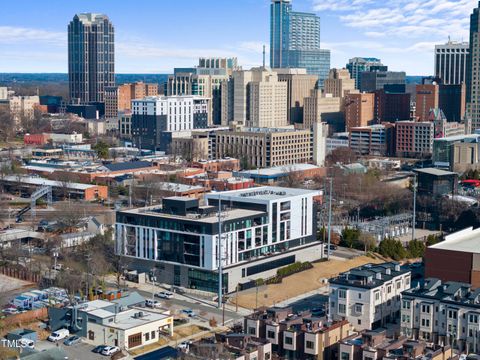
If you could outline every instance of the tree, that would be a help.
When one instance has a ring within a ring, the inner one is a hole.
[[[15,134],[15,124],[14,119],[10,112],[8,108],[1,106],[0,107],[0,139],[5,142],[8,142]]]
[[[434,245],[440,241],[440,239],[435,235],[431,234],[427,236],[426,242],[426,246],[428,247]]]
[[[366,253],[375,249],[376,245],[376,241],[374,236],[366,232],[361,232],[358,239],[358,242],[363,245],[364,251]]]
[[[350,164],[355,162],[358,160],[358,156],[348,147],[339,147],[341,148],[334,149],[331,153],[327,155],[326,160],[329,165],[342,164]]]
[[[101,140],[100,140],[91,148],[96,151],[97,157],[101,158],[102,159],[107,159],[109,156],[109,145],[105,142]]]
[[[342,232],[341,240],[341,244],[347,247],[352,248],[358,248],[360,245],[359,240],[360,234],[360,230],[348,228],[345,228]]]
[[[397,261],[407,258],[407,253],[401,242],[392,238],[386,238],[380,242],[379,247],[379,252],[382,256],[391,258]]]
[[[286,187],[292,188],[299,187],[301,183],[302,179],[302,177],[299,172],[295,170],[293,166],[289,166],[282,169],[282,170],[286,175],[283,180],[283,184],[284,183]]]
[[[407,247],[408,255],[411,258],[420,258],[424,256],[425,250],[426,249],[425,244],[421,241],[417,240],[413,240],[408,243]]]

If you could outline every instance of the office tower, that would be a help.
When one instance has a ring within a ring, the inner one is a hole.
[[[466,110],[466,87],[465,83],[455,85],[449,85],[439,84],[439,107],[444,113],[448,121],[453,122],[459,122],[464,119]]]
[[[356,57],[349,60],[349,62],[346,66],[350,73],[352,79],[355,79],[355,86],[358,90],[360,88],[361,74],[364,72],[368,72],[372,69],[386,71],[389,69],[382,64],[380,59],[374,58],[370,58]]]
[[[470,19],[470,31],[469,54],[467,58],[466,83],[467,89],[467,117],[471,120],[472,126],[472,130],[476,129],[480,127],[480,58],[478,54],[480,50],[480,2],[479,7],[475,8],[472,13]]]
[[[390,93],[382,89],[375,91],[375,118],[377,123],[388,122],[395,122],[401,120],[410,120],[411,95],[408,93]]]
[[[138,147],[145,149],[165,151],[169,151],[172,136],[179,132],[202,128],[206,128],[209,122],[208,117],[209,99],[197,96],[154,96],[132,101],[132,111],[131,130],[133,139]]]
[[[231,78],[233,72],[241,69],[238,65],[238,58],[200,58],[197,67],[193,68],[174,68],[174,75],[169,77],[165,92],[167,96],[176,95],[194,95],[203,96],[211,98],[210,107],[210,114],[211,124],[218,125],[222,124],[222,114],[223,108],[222,103],[224,94],[222,93],[223,83]],[[228,91],[227,87],[224,91]]]
[[[106,15],[89,13],[76,14],[68,27],[68,45],[69,89],[70,100],[79,103],[104,102],[104,96],[105,88],[115,86],[114,53],[114,27]]]
[[[351,150],[360,155],[387,156],[394,155],[393,141],[395,128],[393,124],[379,124],[361,127],[355,127],[350,129],[349,140],[349,146]]]
[[[428,121],[429,115],[431,110],[439,107],[439,86],[436,84],[425,84],[421,85],[416,85],[416,111],[415,115],[419,122]]]
[[[466,81],[466,75],[467,59],[469,52],[469,44],[466,42],[457,42],[449,41],[443,45],[435,45],[435,77],[441,79],[442,84],[449,85],[458,85]]]
[[[304,99],[304,111],[303,128],[309,128],[317,123],[327,123],[334,132],[340,131],[344,131],[345,127],[345,117],[342,108],[342,99],[339,97],[334,97],[330,94],[325,94],[320,89],[312,90],[310,96]]]
[[[345,113],[346,131],[350,131],[351,128],[357,127],[361,127],[369,125],[373,123],[375,116],[375,94],[371,93],[362,93],[358,94],[347,94],[344,101]]]
[[[243,124],[249,127],[270,127],[274,128],[288,126],[287,113],[287,94],[288,86],[286,82],[279,82],[277,73],[265,68],[262,67],[258,68],[254,68],[248,71],[234,71],[233,76],[233,120]]]
[[[330,67],[330,51],[320,48],[320,18],[313,13],[295,12],[292,9],[291,0],[272,0],[271,8],[270,29],[270,68],[306,68],[308,74],[313,74],[318,76],[319,80],[319,86],[323,86],[323,81],[327,78]]]
[[[324,92],[328,94],[332,94],[333,97],[337,97],[342,98],[348,93],[355,92],[355,80],[351,78],[349,70],[345,69],[334,69],[336,68],[330,70],[328,78],[324,83]]]
[[[104,98],[105,106],[105,118],[109,119],[118,117],[118,111],[119,105],[118,107],[119,93],[119,87],[115,86],[113,87],[106,87],[105,90]]]
[[[383,89],[390,92],[405,92],[406,84],[406,72],[396,72],[380,70],[374,70],[373,71],[371,67],[370,71],[362,72],[360,76],[360,85],[359,90],[362,92],[371,92]]]
[[[306,69],[298,69],[288,68],[288,69],[280,68],[272,70],[277,73],[279,82],[287,82],[287,103],[288,111],[287,115],[289,124],[302,123],[304,114],[304,99],[309,96],[312,90],[315,88],[319,78],[315,75],[309,75],[306,73]]]

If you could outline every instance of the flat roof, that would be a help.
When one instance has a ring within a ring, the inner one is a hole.
[[[206,199],[218,199],[219,195],[224,200],[231,201],[229,200],[239,199],[243,200],[247,199],[268,201],[281,199],[294,196],[303,196],[307,195],[314,196],[322,195],[320,191],[295,188],[264,186],[266,187],[261,187],[229,191],[207,194]]]
[[[65,186],[59,181],[55,181],[39,177],[21,176],[23,177],[11,176],[7,176],[3,178],[3,181],[20,183],[24,184],[42,186],[50,186],[58,188]],[[80,190],[87,190],[98,185],[94,185],[70,182],[66,184],[69,189]]]
[[[431,175],[439,176],[456,175],[456,174],[457,173],[453,172],[442,170],[435,168],[425,168],[423,169],[415,169],[414,171],[418,173],[430,174]]]
[[[480,252],[479,239],[480,241],[480,228],[474,229],[470,227],[454,233],[449,235],[445,236],[445,240],[439,243],[433,245],[428,248],[463,252],[474,253],[479,254]]]
[[[218,217],[216,212],[211,213],[206,215],[194,214],[187,214],[186,216],[178,215],[173,215],[168,213],[158,212],[152,211],[159,208],[155,205],[154,207],[140,208],[122,211],[120,213],[128,213],[167,218],[200,222],[211,224],[216,224],[218,221]],[[231,220],[244,218],[248,217],[265,215],[265,213],[260,211],[241,209],[236,208],[234,209],[229,209],[222,212],[222,221]],[[186,200],[194,200],[190,198],[186,198]]]
[[[106,325],[107,326],[112,328],[123,329],[128,329],[147,324],[152,322],[164,320],[172,316],[159,313],[136,309],[129,309],[129,310],[122,312],[116,314],[115,321]],[[133,317],[137,313],[141,313],[144,314],[140,317]]]
[[[249,170],[238,172],[238,176],[247,175],[254,177],[257,176],[280,176],[286,174],[290,172],[303,171],[318,169],[321,167],[311,164],[292,164],[294,165],[280,166],[272,167],[263,169]]]

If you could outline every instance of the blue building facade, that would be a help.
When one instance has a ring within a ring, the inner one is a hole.
[[[320,48],[320,18],[312,13],[296,12],[292,11],[291,0],[272,0],[271,8],[270,29],[270,66],[273,68],[306,68],[308,74],[314,74],[319,76],[319,86],[323,86],[323,82],[328,76],[330,68],[330,51]]]

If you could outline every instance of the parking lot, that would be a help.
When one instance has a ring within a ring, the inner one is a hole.
[[[45,350],[57,346],[63,348],[67,354],[69,360],[103,360],[111,358],[100,354],[96,354],[92,352],[95,346],[84,343],[81,343],[70,346],[64,346],[63,340],[56,343],[48,342],[50,341],[38,341],[36,344],[35,349],[39,351]]]

